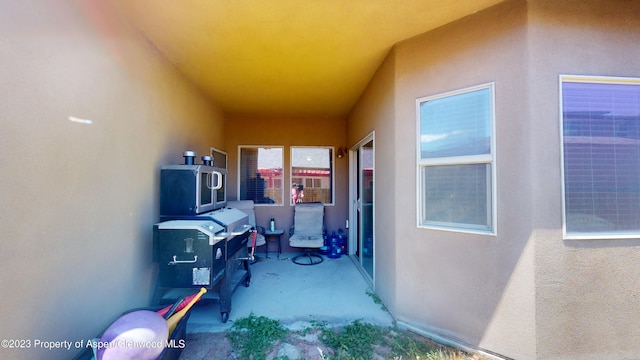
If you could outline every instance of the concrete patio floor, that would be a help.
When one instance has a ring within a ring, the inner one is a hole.
[[[280,321],[283,326],[291,330],[299,330],[310,326],[311,321],[325,322],[330,326],[346,325],[356,320],[383,326],[392,326],[395,319],[367,294],[372,291],[368,283],[358,269],[352,258],[345,256],[335,259],[326,258],[321,264],[310,266],[297,265],[291,261],[292,254],[281,254],[279,259],[275,254],[268,258],[263,258],[251,266],[252,276],[250,286],[239,285],[231,298],[232,308],[227,322],[222,324],[218,302],[214,300],[202,300],[193,307],[187,325],[187,333],[222,332],[230,328],[236,319],[247,317],[252,313],[256,316],[263,316]]]

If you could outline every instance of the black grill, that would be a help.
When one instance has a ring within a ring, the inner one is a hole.
[[[195,153],[191,151],[184,152],[185,164],[164,166],[161,171],[160,186],[160,223],[154,225],[153,248],[153,257],[159,267],[158,278],[152,301],[155,304],[174,302],[183,297],[192,294],[204,286],[208,291],[201,299],[217,299],[220,303],[220,311],[223,323],[227,321],[231,307],[231,296],[236,287],[242,283],[249,287],[251,275],[247,243],[251,228],[246,214],[236,209],[223,208],[226,203],[224,191],[226,178],[226,170],[212,167],[210,157],[203,157],[204,165],[194,165]],[[215,186],[214,176],[218,181]]]

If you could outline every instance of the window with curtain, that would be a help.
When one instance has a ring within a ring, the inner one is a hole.
[[[640,79],[566,76],[561,76],[561,115],[562,137],[564,230],[566,238],[602,238],[637,237],[640,232]]]
[[[253,200],[256,205],[264,204],[283,205],[283,147],[240,146],[239,149],[239,200]]]
[[[291,147],[291,179],[292,177],[291,189],[290,204],[305,202],[321,202],[325,204],[333,204],[333,170],[334,164],[332,147]]]
[[[490,83],[449,93],[423,98],[417,100],[418,126],[418,209],[418,226],[487,233],[493,233],[495,229],[494,198],[495,190],[494,151],[494,84]]]

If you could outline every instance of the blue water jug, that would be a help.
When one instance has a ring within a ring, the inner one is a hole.
[[[338,236],[341,252],[341,253],[345,254],[347,251],[348,236],[347,235],[343,230],[344,229],[340,228],[338,230]]]
[[[330,242],[326,232],[323,232],[323,246],[319,248],[318,252],[323,255],[327,255],[329,253],[330,247]]]
[[[327,256],[330,258],[335,259],[341,257],[340,240],[334,230],[330,238],[329,252]]]

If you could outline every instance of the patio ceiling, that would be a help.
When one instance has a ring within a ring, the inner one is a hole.
[[[239,115],[318,117],[347,115],[376,70],[395,43],[428,31],[496,4],[504,0],[254,0],[111,0],[124,15],[188,78],[204,91],[228,114]]]

